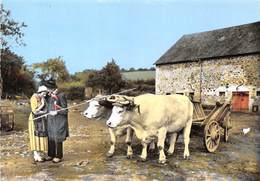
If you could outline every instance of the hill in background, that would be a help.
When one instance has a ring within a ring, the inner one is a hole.
[[[122,72],[122,76],[124,80],[129,80],[133,81],[142,80],[148,80],[155,79],[155,72],[154,70],[150,71],[152,70],[148,71],[134,71],[126,72]]]

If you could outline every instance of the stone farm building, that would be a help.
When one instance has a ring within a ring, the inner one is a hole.
[[[199,97],[203,104],[212,104],[221,98],[232,99],[232,109],[235,111],[251,111],[260,112],[260,26],[260,22],[237,26],[199,33],[190,34],[182,36],[171,48],[156,61],[156,94],[170,94],[175,93],[195,96]]]

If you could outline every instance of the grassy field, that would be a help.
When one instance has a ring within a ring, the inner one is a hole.
[[[134,71],[132,72],[122,72],[122,75],[123,79],[128,80],[133,80],[131,81],[140,80],[146,80],[155,79],[155,71]]]

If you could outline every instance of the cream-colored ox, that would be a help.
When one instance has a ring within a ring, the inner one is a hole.
[[[177,132],[183,129],[185,149],[184,150],[184,158],[189,157],[189,149],[188,147],[190,139],[190,134],[192,123],[193,109],[193,105],[189,98],[185,96],[181,95],[163,95],[145,94],[129,99],[125,98],[122,100],[116,101],[112,110],[112,113],[110,117],[107,121],[107,125],[111,128],[118,128],[122,129],[125,127],[130,127],[134,130],[137,137],[139,139],[142,141],[143,148],[141,156],[141,160],[145,161],[147,157],[147,146],[149,143],[157,138],[158,139],[157,144],[159,151],[159,163],[166,163],[166,157],[164,151],[164,146],[166,134],[171,134],[170,139],[170,146],[168,152],[170,154],[172,154],[174,150],[174,145],[176,141]]]
[[[84,116],[90,119],[103,119],[107,120],[110,116],[111,115],[113,106],[112,103],[114,103],[114,98],[112,98],[112,102],[107,99],[109,98],[100,98],[100,96],[96,97],[96,98],[89,102],[88,108],[84,111]],[[118,136],[122,136],[126,134],[126,138],[125,142],[127,145],[127,158],[132,158],[133,152],[131,145],[133,136],[133,132],[132,128],[128,127],[123,127],[125,128],[114,128],[116,129],[109,128],[110,137],[111,141],[111,145],[109,151],[107,152],[107,156],[110,157],[112,157],[115,151],[116,139]]]

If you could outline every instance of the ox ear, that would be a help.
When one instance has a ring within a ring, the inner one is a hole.
[[[139,115],[140,113],[140,105],[134,104],[134,102],[130,102],[127,106],[126,110],[134,111],[138,111]]]
[[[141,115],[140,110],[140,105],[134,104],[134,111],[137,111],[139,115],[140,113]]]
[[[112,106],[125,107],[121,104],[116,102],[117,103],[112,103]]]
[[[112,108],[113,107],[112,103],[106,100],[101,100],[97,102],[102,106],[109,108]]]

